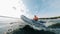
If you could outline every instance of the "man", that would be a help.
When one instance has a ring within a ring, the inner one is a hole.
[[[34,14],[33,22],[42,26],[43,27],[44,27],[46,26],[42,23],[47,23],[43,21],[38,21],[39,18],[35,15]]]
[[[33,20],[38,21],[38,19],[39,19],[35,14]],[[47,23],[44,21],[39,21],[41,23]]]
[[[33,20],[38,21],[38,18],[35,14]]]

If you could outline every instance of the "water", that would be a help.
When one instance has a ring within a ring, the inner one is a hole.
[[[18,23],[13,24],[12,25],[10,24],[1,26],[0,29],[0,34],[2,34],[6,32],[12,32],[14,30],[19,29],[17,28],[22,28],[24,26],[18,26],[21,24]],[[8,31],[8,30],[9,30],[10,31]]]
[[[17,29],[22,28],[26,25],[21,19],[16,19],[8,18],[4,18],[0,17],[0,34],[4,34],[6,32],[11,32]],[[43,20],[48,22],[44,25],[48,26],[52,24],[59,23],[60,21],[60,19],[55,19],[53,20]],[[55,30],[51,28],[52,29],[45,29],[45,31],[51,31],[56,33],[57,34],[57,33],[60,34],[59,32],[60,30],[55,29]],[[34,27],[32,28],[37,28],[35,27]],[[38,29],[40,29],[39,27]]]
[[[0,34],[4,34],[6,32],[10,32],[19,28],[22,28],[24,25],[20,19],[10,18],[8,18],[0,17]]]

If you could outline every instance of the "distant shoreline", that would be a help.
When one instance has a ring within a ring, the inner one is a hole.
[[[38,18],[41,19],[56,19],[60,18],[60,16],[56,16],[58,17],[54,17],[42,18]],[[10,17],[6,16],[0,16],[1,17],[8,18],[19,19],[21,18]]]
[[[60,18],[60,16],[56,17],[52,17],[46,18],[38,18],[41,19],[56,19]]]

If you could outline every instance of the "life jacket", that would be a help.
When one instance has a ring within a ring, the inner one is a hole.
[[[38,17],[36,15],[33,19],[33,20],[38,21]]]

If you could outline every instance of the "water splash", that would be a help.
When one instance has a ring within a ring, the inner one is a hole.
[[[22,0],[0,0],[0,4],[1,6],[0,7],[1,11],[0,9],[0,15],[2,16],[6,16],[13,17],[20,18],[20,15],[26,15],[27,14],[27,10],[28,10],[24,4]],[[3,4],[1,4],[1,3],[2,3]]]

